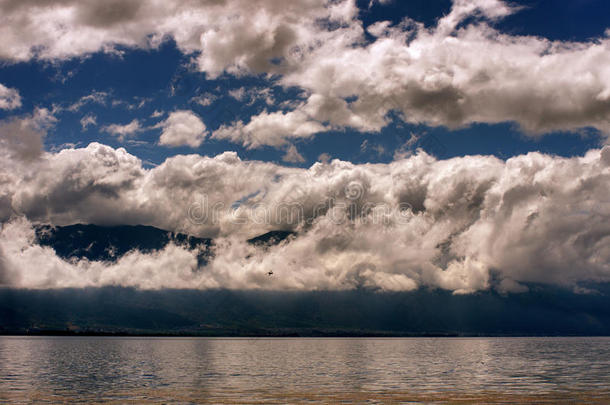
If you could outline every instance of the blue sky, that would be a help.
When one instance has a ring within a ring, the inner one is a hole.
[[[238,152],[241,158],[281,162],[283,148],[265,147],[248,149],[237,143],[224,140],[208,139],[197,148],[187,147],[170,148],[156,145],[161,129],[145,129],[122,141],[103,131],[103,126],[113,124],[127,124],[136,118],[147,128],[161,121],[164,117],[150,118],[155,111],[166,113],[180,109],[191,110],[199,115],[209,130],[237,119],[246,120],[264,109],[277,110],[281,102],[293,100],[300,94],[298,89],[281,87],[275,78],[267,78],[263,75],[237,77],[227,73],[214,80],[188,66],[191,57],[182,53],[170,38],[157,49],[132,49],[125,47],[121,56],[98,52],[66,60],[44,61],[37,60],[3,65],[0,69],[0,80],[4,85],[18,90],[22,98],[22,106],[15,110],[0,110],[0,118],[30,112],[36,107],[63,106],[64,110],[55,114],[58,121],[45,138],[45,148],[52,151],[66,144],[85,146],[90,142],[98,141],[114,147],[122,146],[145,161],[158,164],[168,156],[186,153],[213,155],[229,150]],[[553,132],[533,138],[524,135],[522,130],[514,123],[486,124],[471,124],[453,131],[443,126],[417,125],[395,120],[380,131],[357,131],[351,128],[329,131],[294,143],[305,161],[288,163],[308,167],[323,153],[352,162],[388,162],[393,160],[394,154],[414,132],[421,137],[415,148],[420,147],[440,158],[479,154],[490,154],[503,158],[534,151],[566,156],[581,155],[588,149],[598,146],[602,140],[596,131],[577,131]],[[516,35],[536,35],[555,40],[585,41],[604,36],[610,5],[602,0],[576,1],[528,1],[519,2],[523,9],[494,24],[499,30]],[[361,19],[365,25],[388,19],[398,23],[406,16],[431,26],[450,11],[451,1],[395,1],[388,4],[374,4],[369,10],[367,2],[359,2]],[[229,90],[267,88],[275,101],[275,105],[268,105],[263,98],[237,100],[229,95]],[[72,112],[64,109],[81,99],[96,92],[108,95],[97,102],[91,100]],[[201,106],[191,99],[203,94],[213,95],[214,101],[210,106]],[[84,116],[95,116],[96,124],[83,128],[80,122]]]

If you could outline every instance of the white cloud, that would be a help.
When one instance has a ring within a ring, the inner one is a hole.
[[[376,131],[387,124],[387,114],[391,109],[400,112],[405,122],[455,128],[478,122],[493,123],[515,121],[529,134],[574,130],[584,127],[592,127],[610,134],[609,72],[605,67],[610,61],[608,38],[583,43],[555,42],[533,36],[513,36],[499,32],[484,22],[467,20],[473,15],[493,19],[508,15],[513,10],[501,1],[455,1],[452,11],[430,29],[409,20],[393,27],[387,22],[379,22],[368,29],[378,38],[371,43],[359,47],[361,36],[356,29],[352,38],[341,35],[332,36],[319,47],[304,56],[279,81],[286,86],[300,86],[311,94],[309,106],[313,97],[320,99],[316,103],[336,103],[355,98],[336,111],[321,118],[319,110],[309,110],[313,119],[330,123],[330,127],[349,127],[365,131]]]
[[[279,146],[286,144],[289,139],[308,138],[317,133],[327,130],[322,124],[312,119],[304,112],[297,110],[284,113],[280,111],[269,113],[265,111],[254,117],[246,125],[241,121],[234,122],[230,125],[224,125],[212,133],[212,138],[219,139],[227,139],[233,142],[241,143],[249,148],[256,148],[264,145]]]
[[[0,233],[1,257],[2,261],[0,270],[4,279],[8,281],[10,286],[21,288],[61,288],[117,285],[148,289],[173,288],[206,288],[205,279],[197,269],[197,259],[196,252],[171,244],[162,250],[147,254],[143,254],[137,251],[130,252],[122,257],[115,263],[110,263],[82,260],[74,262],[67,262],[60,259],[51,248],[34,245],[35,237],[34,230],[22,219],[7,223]]]
[[[323,163],[328,163],[331,159],[331,155],[325,152],[318,156],[318,161],[322,162]]]
[[[584,282],[610,282],[610,202],[606,193],[610,179],[610,147],[589,151],[584,157],[562,158],[532,152],[503,161],[486,155],[439,160],[420,152],[406,159],[386,164],[356,165],[338,160],[315,164],[309,169],[290,168],[262,162],[240,160],[235,153],[228,152],[212,158],[193,155],[171,157],[155,168],[143,169],[141,161],[124,151],[93,143],[86,148],[47,153],[24,165],[10,157],[2,162],[6,174],[0,182],[0,211],[5,217],[23,215],[31,222],[121,224],[143,224],[216,239],[215,258],[201,271],[194,272],[194,253],[174,246],[150,255],[135,253],[115,265],[80,262],[71,264],[54,259],[53,252],[35,246],[25,237],[14,235],[18,228],[27,233],[28,224],[18,221],[2,229],[0,248],[16,285],[40,288],[71,285],[128,285],[154,289],[168,286],[291,289],[343,289],[365,286],[390,290],[405,290],[428,286],[463,293],[493,288],[503,291],[522,291],[529,282],[574,286]],[[292,229],[298,232],[290,241],[263,250],[245,243],[246,239],[273,229]],[[162,263],[175,263],[165,277]],[[274,269],[274,277],[266,277],[267,270]],[[107,278],[97,276],[109,268]]]
[[[239,101],[241,101],[244,99],[246,92],[244,87],[240,87],[240,88],[229,90],[229,92],[228,92],[230,96]]]
[[[253,3],[246,0],[230,0],[222,3],[214,2],[186,2],[175,0],[149,3],[141,0],[117,1],[101,4],[96,1],[56,0],[42,3],[33,1],[17,2],[5,2],[0,5],[0,32],[5,44],[0,52],[0,58],[12,61],[24,61],[32,58],[49,59],[64,59],[101,51],[117,53],[116,46],[149,48],[157,46],[168,37],[172,37],[183,52],[188,53],[203,51],[198,56],[199,63],[212,76],[220,74],[229,65],[233,71],[257,70],[262,71],[273,66],[270,59],[281,58],[304,35],[309,36],[315,21],[330,15],[335,21],[351,19],[357,10],[351,1],[332,4],[326,0],[287,3],[270,0]]]
[[[277,113],[284,115],[306,116],[310,126],[318,125],[317,132],[347,128],[363,131],[378,131],[389,123],[388,112],[396,110],[405,122],[457,128],[480,122],[490,123],[515,122],[528,134],[536,135],[554,131],[574,131],[587,126],[610,135],[610,92],[608,70],[604,67],[610,63],[609,43],[607,38],[582,43],[550,41],[543,38],[503,34],[480,20],[468,20],[472,15],[487,19],[498,19],[515,11],[501,1],[456,2],[452,11],[430,29],[409,20],[393,27],[389,22],[379,22],[367,29],[377,37],[372,43],[362,45],[363,32],[358,24],[326,33],[317,33],[324,38],[310,51],[289,60],[278,82],[287,87],[298,86],[310,94],[309,99],[293,111]],[[231,140],[250,147],[266,145],[277,146],[293,137],[293,133],[274,130],[274,123],[267,120],[268,112],[263,112],[242,126],[256,125],[257,131],[241,130],[239,125],[233,125]],[[251,142],[255,133],[257,142]]]
[[[171,112],[166,120],[159,124],[163,129],[159,142],[161,145],[172,146],[189,146],[194,148],[200,146],[207,134],[206,126],[196,114],[188,110],[179,110]]]
[[[494,287],[500,291],[522,291],[526,282],[537,282],[579,287],[579,282],[610,282],[610,147],[592,150],[582,157],[565,158],[532,153],[504,161],[488,156],[471,156],[440,161],[424,153],[409,153],[417,134],[396,155],[393,163],[356,165],[324,156],[309,169],[289,168],[269,163],[243,161],[230,151],[216,157],[176,156],[146,170],[139,159],[125,151],[94,143],[87,147],[45,153],[42,147],[47,128],[55,121],[51,112],[44,110],[0,122],[0,218],[5,222],[0,233],[0,262],[12,285],[28,288],[122,285],[144,288],[201,288],[342,289],[362,286],[404,291],[428,285],[462,294]],[[267,145],[286,148],[286,159],[298,162],[302,157],[291,142],[331,130],[378,131],[389,123],[388,113],[394,109],[405,122],[455,128],[478,122],[516,122],[530,134],[591,127],[610,134],[610,43],[608,37],[578,43],[502,33],[488,24],[515,11],[500,0],[455,0],[452,11],[431,28],[407,19],[396,26],[382,21],[366,28],[375,40],[367,41],[353,1],[331,2],[316,0],[305,2],[227,0],[222,7],[215,2],[144,2],[133,0],[102,5],[93,1],[60,0],[48,2],[25,1],[0,3],[1,59],[13,61],[66,59],[99,51],[113,52],[117,46],[154,48],[169,36],[211,79],[223,73],[274,75],[274,84],[302,90],[305,96],[286,110],[265,111],[247,120],[228,123],[211,134],[214,139],[226,139],[254,148]],[[30,224],[35,222],[118,224],[144,224],[216,239],[215,258],[201,271],[197,270],[195,253],[174,245],[152,254],[133,252],[113,264],[83,261],[69,263],[58,259],[52,250],[35,245]],[[199,147],[207,135],[206,125],[191,110],[174,111],[158,125],[161,145]],[[265,250],[246,244],[245,239],[272,229],[292,229],[299,233],[289,241]],[[143,129],[136,119],[127,125],[109,125],[105,129],[122,139]],[[67,108],[75,112],[87,103],[108,103],[108,93],[94,92]],[[270,91],[244,91],[243,100],[264,97],[273,103]],[[0,86],[0,103],[16,105],[14,94]],[[192,99],[204,106],[211,98]]]
[[[84,131],[90,126],[96,126],[97,124],[97,117],[93,114],[89,113],[81,118],[80,123],[83,131]]]
[[[272,89],[268,87],[257,87],[247,88],[242,86],[241,88],[233,89],[228,91],[229,96],[239,101],[245,102],[249,105],[251,105],[256,101],[260,99],[264,100],[266,104],[270,106],[274,104],[275,102],[273,95]]]
[[[18,160],[30,160],[36,158],[42,153],[44,136],[45,137],[49,128],[56,123],[56,119],[48,109],[38,108],[31,114],[18,117],[13,117],[0,122],[0,154],[6,159],[14,158]]]
[[[283,154],[282,161],[292,163],[301,163],[305,162],[305,160],[303,156],[299,153],[295,145],[290,145],[287,149],[285,154],[284,155]]]
[[[10,110],[15,109],[21,107],[21,97],[17,89],[7,87],[0,83],[0,109]]]
[[[361,143],[360,148],[360,153],[362,154],[367,152],[371,150],[376,153],[378,157],[383,155],[387,152],[386,151],[384,146],[379,144],[370,144],[368,139],[366,139]]]
[[[503,33],[488,24],[517,11],[509,3],[499,0],[454,0],[452,10],[431,27],[406,19],[397,26],[383,20],[366,28],[375,40],[367,40],[354,0],[296,2],[229,0],[220,5],[216,2],[187,2],[169,1],[148,3],[138,0],[101,5],[92,1],[57,0],[49,2],[5,2],[0,7],[0,34],[4,44],[0,57],[12,62],[34,58],[55,60],[79,56],[98,51],[112,51],[118,46],[151,48],[171,37],[185,54],[192,55],[200,70],[212,79],[226,72],[236,75],[267,73],[277,78],[276,84],[302,89],[309,99],[292,111],[264,112],[245,122],[229,124],[217,135],[251,147],[284,145],[295,137],[309,137],[316,133],[333,129],[352,128],[361,131],[378,131],[389,122],[388,111],[397,110],[405,122],[455,128],[477,123],[517,122],[528,134],[540,134],[552,131],[572,131],[588,127],[610,134],[610,74],[606,66],[610,65],[610,41],[607,36],[584,42],[551,41],[544,38]],[[277,121],[289,121],[285,126]]]
[[[78,111],[84,106],[92,103],[94,104],[105,105],[110,95],[109,93],[102,91],[93,91],[92,93],[82,97],[76,102],[67,107],[67,110],[74,112]]]
[[[127,138],[132,136],[144,129],[138,120],[134,118],[130,123],[126,124],[112,124],[104,126],[103,130],[115,136],[122,142]]]
[[[210,106],[217,98],[214,94],[208,93],[203,93],[203,94],[190,98],[190,102],[196,103],[204,107]]]

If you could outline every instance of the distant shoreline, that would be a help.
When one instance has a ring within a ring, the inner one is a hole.
[[[0,335],[111,336],[168,336],[257,337],[447,337],[610,336],[610,282],[598,294],[580,295],[570,291],[530,285],[531,292],[503,296],[491,291],[470,295],[457,295],[437,290],[422,290],[400,293],[384,293],[365,290],[296,292],[292,291],[218,290],[171,290],[149,291],[115,287],[86,289],[32,290],[0,289]]]
[[[167,338],[174,337],[178,338],[187,337],[212,338],[514,338],[541,337],[610,337],[610,335],[546,334],[479,334],[457,333],[400,333],[366,332],[359,333],[344,331],[304,331],[269,333],[243,333],[235,332],[215,333],[197,333],[193,332],[175,333],[150,332],[102,331],[81,331],[59,330],[42,330],[40,331],[0,331],[0,336],[28,337],[32,336],[67,337],[154,337]]]

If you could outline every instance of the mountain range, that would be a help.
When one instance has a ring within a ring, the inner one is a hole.
[[[149,291],[118,287],[71,289],[27,290],[7,288],[0,289],[0,334],[85,334],[172,335],[217,336],[399,336],[556,335],[610,335],[610,283],[591,286],[590,293],[583,294],[567,289],[531,283],[525,293],[504,294],[491,290],[470,294],[457,295],[443,290],[422,288],[408,292],[385,292],[363,288],[345,291],[272,291],[215,289],[203,290],[167,290]],[[76,225],[57,227],[42,225],[35,229],[39,243],[53,248],[59,256],[66,259],[83,257],[92,260],[114,260],[133,249],[149,251],[161,248],[171,241],[199,249],[199,260],[203,266],[212,257],[214,241],[166,231],[148,226],[127,226],[105,227],[93,225]],[[254,245],[267,246],[281,242],[293,233],[286,231],[273,231],[248,240]]]

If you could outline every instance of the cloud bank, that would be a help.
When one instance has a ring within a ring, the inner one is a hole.
[[[84,149],[68,149],[26,160],[16,155],[3,161],[0,201],[4,224],[0,236],[0,248],[5,284],[17,287],[38,288],[119,285],[147,288],[245,288],[313,290],[367,287],[393,291],[430,287],[465,293],[494,288],[501,291],[521,291],[531,282],[577,287],[581,282],[610,282],[610,147],[589,151],[584,157],[562,158],[533,152],[503,161],[486,155],[439,160],[422,152],[388,164],[354,164],[337,160],[315,164],[308,169],[290,168],[263,162],[242,160],[232,151],[213,157],[178,155],[151,169],[143,169],[141,161],[124,150],[93,143]],[[214,257],[205,267],[197,268],[196,252],[174,244],[154,253],[131,252],[114,263],[60,260],[50,248],[37,246],[31,224],[40,222],[62,225],[76,223],[151,225],[168,230],[215,238]],[[246,239],[273,229],[293,230],[297,233],[279,245],[263,248],[249,245]]]

